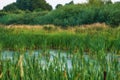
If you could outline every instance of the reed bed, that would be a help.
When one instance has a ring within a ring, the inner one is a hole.
[[[80,49],[81,49],[85,51],[98,51],[102,49],[106,51],[117,50],[119,55],[120,45],[120,29],[118,28],[108,28],[102,29],[98,28],[94,29],[81,29],[75,28],[74,31],[70,31],[69,29],[62,29],[57,31],[57,28],[56,30],[54,29],[47,30],[45,29],[27,29],[21,28],[23,29],[17,28],[0,28],[0,48],[3,49],[10,49],[14,50],[24,48],[27,50],[28,49],[41,49],[45,48],[50,49],[59,49],[66,50],[73,49],[71,50],[76,51]]]
[[[90,28],[84,29],[80,28],[66,29],[50,28],[45,26],[45,28],[41,28],[33,29],[35,28],[30,29],[18,28],[0,28],[0,79],[3,80],[119,80],[120,78],[120,63],[119,59],[120,51],[120,29],[118,28],[100,28],[88,29]],[[4,58],[4,56],[2,56],[2,52],[7,50],[9,51],[13,51],[14,53],[11,58]],[[50,57],[51,56],[50,51],[52,49],[57,50],[56,53],[57,57],[53,55],[52,61]],[[34,55],[35,51],[33,50],[40,50],[38,49],[43,50],[36,55]],[[61,58],[61,51],[65,51],[66,57],[62,56]],[[68,60],[70,60],[71,64],[72,65],[68,65]],[[29,51],[27,55],[26,54],[27,51]],[[69,66],[73,66],[70,69]],[[107,56],[110,55],[110,57]]]

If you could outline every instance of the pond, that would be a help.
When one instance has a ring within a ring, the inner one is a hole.
[[[71,70],[72,69],[74,64],[72,63],[74,62],[78,63],[83,60],[80,59],[80,56],[78,59],[78,55],[72,54],[71,54],[68,52],[57,50],[50,50],[46,51],[40,50],[31,50],[33,51],[28,50],[23,53],[25,54],[20,54],[19,52],[15,51],[11,51],[5,50],[7,51],[2,51],[0,55],[1,55],[0,57],[1,61],[7,61],[5,60],[9,61],[14,62],[13,60],[19,60],[19,56],[22,55],[24,56],[24,60],[23,61],[25,65],[27,64],[26,61],[27,60],[33,59],[38,60],[39,64],[42,65],[43,69],[45,69],[47,64],[47,66],[48,66],[56,62],[55,61],[55,60],[58,61],[59,64],[56,66],[60,65],[61,67],[61,64],[64,69],[67,65],[67,69]],[[120,65],[120,56],[116,56],[110,53],[106,55],[105,58],[106,62],[108,62],[108,63],[112,61],[113,58],[117,58],[117,59]],[[100,61],[97,61],[92,58],[84,52],[83,56],[81,56],[87,64],[87,62],[93,63],[96,63]],[[99,67],[98,65],[97,67]]]

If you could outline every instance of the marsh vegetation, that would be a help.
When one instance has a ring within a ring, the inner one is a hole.
[[[6,26],[2,25],[0,29],[0,79],[3,80],[35,80],[33,79],[40,80],[92,80],[119,80],[120,78],[120,56],[119,58],[120,52],[120,28],[111,28],[105,25],[101,27],[100,26],[102,25],[95,24],[93,25],[86,25],[83,27],[70,27],[65,29],[51,25],[38,26],[20,25],[16,25]]]

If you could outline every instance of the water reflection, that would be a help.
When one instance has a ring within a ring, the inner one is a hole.
[[[30,51],[29,50],[25,52],[24,56],[25,60],[24,58],[24,64],[27,64],[25,59],[29,59],[34,58],[37,60],[39,61],[37,62],[41,63],[39,64],[43,66],[43,69],[46,68],[46,64],[48,66],[52,66],[50,65],[54,63],[53,62],[55,63],[55,61],[59,61],[59,65],[58,63],[57,66],[60,65],[60,66],[62,65],[63,70],[67,65],[67,69],[71,70],[73,66],[71,65],[74,65],[71,58],[73,55],[63,51],[54,50],[44,51],[40,50],[36,50],[32,51],[34,50]],[[3,60],[9,60],[13,61],[11,60],[15,59],[15,57],[19,58],[20,53],[19,52],[11,51],[2,51],[1,54],[0,59]],[[119,60],[119,64],[120,62],[120,56],[114,56],[115,55],[108,53],[110,54],[107,54],[106,58],[107,62],[111,62],[111,60],[115,57]],[[94,63],[97,62],[93,59],[89,59],[91,58],[87,55],[85,54],[83,55],[84,59],[84,60],[86,63],[90,61],[90,62]],[[78,59],[77,57],[76,59]]]

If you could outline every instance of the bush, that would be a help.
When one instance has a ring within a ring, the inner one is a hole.
[[[2,16],[0,19],[0,23],[3,24],[13,24],[13,22],[10,22],[14,20],[14,21],[18,21],[21,16],[22,18],[22,14],[7,14],[9,15]]]
[[[0,12],[0,17],[5,16],[3,15],[7,15],[7,12],[1,11]]]
[[[42,16],[48,13],[48,11],[44,11],[42,12],[30,12],[32,13],[28,12],[27,13],[25,12],[17,13],[13,13],[5,15],[0,18],[0,23],[3,24],[35,24],[36,23],[34,18],[40,16]]]
[[[113,26],[119,26],[120,24],[120,10],[116,10],[116,11],[111,12],[109,16],[110,16],[109,20],[108,21],[109,24]]]
[[[92,6],[87,7],[86,5],[67,5],[64,7],[62,7],[51,12],[43,17],[39,17],[38,20],[39,24],[44,24],[42,23],[49,24],[53,24],[63,26],[72,26],[84,24],[88,24],[96,22],[96,21],[95,19],[98,13],[97,10],[98,12],[97,8],[95,8]]]
[[[99,22],[105,22],[105,23],[110,25],[113,26],[118,26],[120,23],[120,14],[119,16],[120,12],[119,9],[120,11],[120,5],[116,4],[108,4],[110,5],[105,5],[101,8],[100,9],[98,16],[99,16],[98,19]]]
[[[52,11],[46,15],[42,17],[37,17],[37,21],[35,22],[38,22],[40,24],[53,24],[61,26],[73,26],[86,24],[90,24],[98,22],[102,23],[111,24],[109,25],[114,25],[118,26],[120,23],[119,18],[120,20],[119,13],[120,15],[119,9],[120,11],[120,5],[118,4],[110,4],[102,5],[102,7],[98,6],[94,7],[96,6],[90,5],[85,4],[83,5],[67,5],[63,7],[61,7],[53,11]]]

